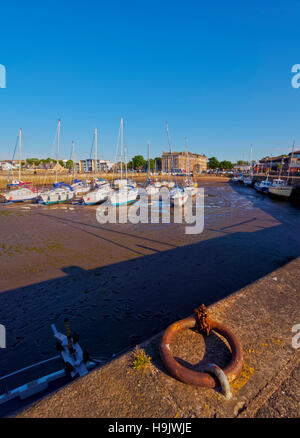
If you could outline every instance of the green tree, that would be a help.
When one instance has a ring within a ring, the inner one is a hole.
[[[208,167],[211,169],[215,169],[219,168],[219,164],[220,164],[217,158],[215,157],[211,157],[210,159],[209,157],[208,163]]]
[[[143,156],[141,155],[137,155],[132,158],[133,168],[139,170],[145,168],[146,164],[146,162]]]
[[[219,168],[225,170],[231,170],[233,168],[233,164],[229,161],[225,160],[219,163]]]

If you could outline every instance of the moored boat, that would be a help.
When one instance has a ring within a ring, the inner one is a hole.
[[[85,205],[94,205],[102,202],[108,199],[110,194],[112,190],[110,185],[107,181],[107,183],[103,184],[99,187],[83,196],[83,201]]]
[[[171,205],[176,206],[180,206],[184,205],[188,198],[188,194],[183,188],[176,186],[170,192],[170,201]]]
[[[40,193],[40,191],[33,186],[32,183],[26,182],[22,183],[19,183],[19,188],[11,190],[10,191],[6,193],[2,193],[0,196],[4,198],[6,202],[15,202],[13,203],[31,201],[35,200],[39,197]]]
[[[267,179],[260,182],[256,182],[254,185],[254,187],[258,192],[263,193],[268,193],[270,188],[272,184],[268,179]]]
[[[111,205],[116,206],[124,205],[133,203],[137,200],[138,192],[138,191],[135,187],[128,185],[120,188],[119,190],[111,192],[109,199]]]
[[[43,192],[40,195],[41,202],[46,205],[48,205],[68,202],[72,201],[75,195],[75,193],[70,185],[65,184],[64,182],[59,182],[61,183],[55,183],[53,189]]]

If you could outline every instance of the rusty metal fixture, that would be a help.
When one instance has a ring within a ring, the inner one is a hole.
[[[179,331],[184,329],[201,328],[207,334],[212,330],[224,337],[228,341],[232,355],[230,362],[223,370],[229,382],[235,379],[242,370],[243,362],[242,350],[239,342],[237,338],[231,330],[222,324],[208,319],[206,310],[204,304],[198,309],[196,309],[195,314],[192,316],[176,322],[169,326],[163,335],[160,346],[160,353],[161,359],[166,369],[175,377],[179,380],[185,383],[208,388],[215,388],[218,384],[218,380],[216,376],[206,372],[195,371],[187,368],[180,364],[173,356],[170,349],[170,344],[175,334]]]
[[[207,337],[208,336],[209,336],[211,329],[211,325],[208,316],[206,308],[204,304],[203,303],[200,307],[194,310],[194,313],[196,321],[196,326],[197,328],[200,333],[204,331]]]

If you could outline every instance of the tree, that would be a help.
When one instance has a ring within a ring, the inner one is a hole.
[[[215,157],[211,157],[210,159],[209,157],[208,163],[208,167],[211,169],[215,169],[219,168],[219,164],[220,164],[217,158]]]
[[[248,165],[248,162],[247,161],[239,160],[237,161],[237,165]]]
[[[132,158],[133,168],[136,169],[140,170],[146,166],[146,162],[143,156],[141,155],[137,155]]]
[[[225,170],[231,170],[233,168],[233,164],[229,161],[225,160],[219,163],[219,168]]]

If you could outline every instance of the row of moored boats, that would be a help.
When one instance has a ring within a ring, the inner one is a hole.
[[[271,181],[268,176],[267,178],[259,182],[254,182],[253,176],[248,174],[244,175],[240,173],[232,178],[231,182],[237,182],[242,183],[247,186],[254,186],[255,190],[261,193],[269,194],[277,197],[286,199],[290,198],[293,192],[294,187],[287,182],[289,181],[279,178],[275,178]]]

